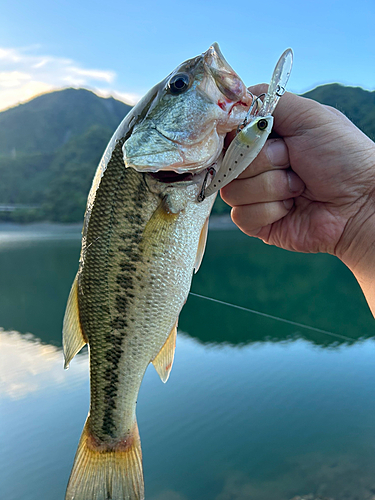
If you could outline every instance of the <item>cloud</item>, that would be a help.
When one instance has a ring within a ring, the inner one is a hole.
[[[95,89],[95,93],[102,97],[109,97],[111,96],[118,100],[120,100],[128,104],[134,105],[135,104],[139,101],[142,96],[138,94],[129,92],[122,92],[114,90],[110,90],[103,88],[98,87],[96,88]]]
[[[86,70],[76,67],[72,66],[68,68],[71,73],[79,76],[95,80],[104,81],[108,83],[112,83],[115,77],[116,76],[114,72],[109,71],[93,70]]]
[[[2,360],[0,366],[0,398],[5,397],[13,399],[21,399],[32,393],[44,390],[49,387],[55,387],[59,385],[68,385],[81,380],[86,380],[88,376],[88,354],[78,355],[74,361],[74,370],[67,371],[63,369],[63,357],[62,350],[54,346],[42,344],[31,334],[23,335],[15,331],[4,331],[0,329]]]
[[[100,95],[113,96],[130,104],[135,104],[141,96],[115,89],[116,75],[114,71],[95,68],[85,68],[72,59],[36,54],[40,47],[31,47],[27,49],[8,48],[0,47],[0,111],[26,101],[40,94],[54,90],[69,87],[83,87],[92,90]]]
[[[20,57],[15,49],[9,49],[1,48],[0,46],[0,60],[4,62],[4,61],[13,62],[18,62],[20,59]]]

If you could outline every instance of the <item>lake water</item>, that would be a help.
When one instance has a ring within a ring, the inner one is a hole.
[[[163,385],[152,366],[147,371],[140,391],[137,412],[142,443],[146,500],[291,500],[294,496],[312,494],[337,500],[369,500],[375,498],[375,361],[374,322],[359,288],[349,271],[331,256],[294,254],[273,248],[243,235],[238,230],[215,223],[211,226],[206,254],[200,272],[193,278],[193,292],[329,331],[339,336],[311,331],[191,296],[181,314],[175,362],[168,384]],[[68,292],[77,268],[80,244],[80,229],[76,226],[43,225],[24,226],[0,226],[0,325],[1,329],[0,402],[1,409],[0,498],[8,500],[62,500],[89,403],[88,359],[86,350],[73,360],[69,371],[64,371],[61,347],[61,324]]]

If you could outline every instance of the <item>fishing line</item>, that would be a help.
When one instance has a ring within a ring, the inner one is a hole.
[[[354,339],[349,337],[307,325],[289,320],[258,311],[241,306],[223,301],[202,295],[191,292],[190,291],[190,295],[207,300],[217,303],[240,310],[261,316],[266,318],[271,319],[309,330],[328,335],[348,341],[356,342],[359,339]]]

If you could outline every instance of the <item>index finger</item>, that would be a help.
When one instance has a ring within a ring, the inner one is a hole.
[[[300,135],[310,129],[317,128],[317,123],[322,124],[327,121],[332,121],[332,115],[325,106],[311,99],[299,96],[287,91],[280,99],[273,114],[274,118],[274,124],[273,128],[277,134],[286,138],[292,136]],[[259,84],[248,88],[255,96],[267,92],[269,86],[265,84]]]
[[[289,167],[290,163],[288,149],[283,139],[274,138],[276,139],[268,139],[265,145],[257,156],[253,161],[238,177],[237,179],[253,177],[259,174],[270,170],[285,169]]]

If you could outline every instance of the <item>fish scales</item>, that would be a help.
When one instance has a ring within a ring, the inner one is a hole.
[[[119,362],[125,348],[124,338],[132,332],[131,324],[136,319],[129,312],[134,295],[135,281],[142,274],[138,264],[142,262],[142,253],[139,248],[141,232],[145,223],[141,216],[143,204],[152,203],[142,175],[134,171],[124,169],[121,152],[121,142],[116,147],[100,184],[88,226],[83,260],[84,265],[79,273],[79,304],[81,323],[90,345],[90,356],[93,361],[90,372],[91,388],[90,427],[99,439],[117,438],[114,414],[118,406],[116,402],[119,380]],[[127,288],[121,287],[119,283],[127,281]],[[134,273],[138,266],[138,274]]]
[[[202,206],[195,203],[193,196],[191,207],[186,207],[183,217],[179,214],[164,214],[165,220],[153,215],[162,201],[161,197],[149,192],[143,175],[131,169],[123,169],[123,163],[117,160],[118,145],[104,174],[97,193],[96,202],[91,213],[86,239],[86,247],[82,259],[84,265],[78,275],[79,289],[79,304],[81,325],[89,342],[92,362],[90,373],[91,386],[91,399],[89,428],[100,440],[127,439],[134,419],[135,404],[140,383],[150,361],[157,355],[164,343],[186,298],[190,286],[191,272],[196,255],[201,228],[209,213],[212,200]],[[144,233],[148,222],[153,226],[155,238],[144,239]],[[189,226],[191,219],[196,224],[196,231],[192,232]],[[184,263],[183,266],[174,266],[173,261]],[[184,266],[190,259],[190,266]],[[119,392],[123,398],[118,399]]]
[[[84,225],[79,269],[70,293],[63,328],[66,366],[85,343],[89,343],[90,375],[90,411],[78,447],[66,494],[66,500],[143,500],[144,496],[140,441],[136,420],[136,403],[140,386],[147,366],[152,362],[163,381],[167,381],[173,361],[178,316],[188,296],[193,271],[198,269],[204,252],[208,221],[215,195],[198,204],[198,196],[212,162],[220,162],[225,134],[236,128],[247,112],[250,102],[244,85],[214,45],[204,54],[184,63],[146,95],[119,126],[105,152],[94,179],[88,199]]]

